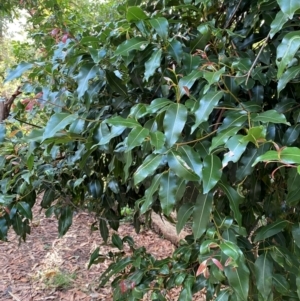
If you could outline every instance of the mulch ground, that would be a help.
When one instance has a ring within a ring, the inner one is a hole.
[[[8,242],[0,242],[0,300],[34,301],[43,300],[66,300],[71,301],[104,300],[108,301],[112,300],[112,293],[110,285],[98,290],[99,276],[110,264],[109,260],[97,265],[93,265],[88,271],[87,267],[91,253],[99,246],[101,254],[107,254],[113,246],[104,245],[99,233],[90,231],[90,226],[94,222],[93,218],[86,213],[80,213],[74,216],[73,225],[64,237],[58,239],[57,222],[56,218],[45,218],[43,212],[39,212],[37,206],[34,210],[34,219],[32,223],[32,231],[25,242],[19,243],[18,238],[11,230]],[[132,225],[128,223],[121,225],[119,233],[121,237],[128,235],[132,236],[138,247],[142,245],[157,258],[163,258],[172,254],[174,247],[169,241],[163,239],[157,234],[150,230],[146,230],[137,235]],[[57,287],[52,280],[58,273],[70,276],[69,286],[65,288]],[[177,300],[178,290],[170,296],[170,300]]]

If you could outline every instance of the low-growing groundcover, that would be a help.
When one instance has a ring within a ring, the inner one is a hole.
[[[1,161],[1,197],[0,238],[5,240],[10,225],[24,240],[30,229],[31,210],[38,192],[45,192],[41,205],[48,215],[56,214],[60,236],[65,234],[72,222],[73,211],[83,207],[97,214],[99,222],[92,227],[99,230],[104,240],[108,241],[108,227],[118,230],[121,209],[127,206],[134,209],[134,222],[137,232],[140,226],[139,216],[153,210],[167,216],[174,210],[178,211],[176,227],[178,232],[191,221],[193,234],[180,244],[171,257],[158,261],[143,248],[135,249],[131,237],[112,236],[112,243],[121,250],[126,242],[132,247],[132,256],[124,258],[121,252],[115,254],[100,254],[98,248],[92,255],[90,264],[97,263],[108,255],[115,261],[101,277],[101,286],[114,276],[114,300],[140,300],[150,289],[153,300],[165,300],[165,291],[177,286],[183,287],[178,300],[191,300],[194,293],[205,288],[207,300],[300,300],[300,227],[298,214],[300,197],[300,151],[299,147],[300,119],[299,61],[300,35],[299,20],[300,2],[291,0],[243,0],[239,1],[189,0],[149,1],[129,0],[118,5],[112,22],[96,22],[87,26],[79,15],[72,15],[80,24],[63,18],[66,11],[62,1],[48,1],[47,9],[53,13],[51,21],[44,22],[35,36],[38,47],[43,47],[44,54],[35,62],[23,62],[8,74],[7,81],[22,76],[24,80],[23,93],[43,95],[29,107],[21,102],[17,104],[6,124],[7,135],[2,134]],[[31,127],[27,133],[17,124],[7,127],[16,118],[30,118]],[[193,188],[192,196],[185,193],[188,186]]]

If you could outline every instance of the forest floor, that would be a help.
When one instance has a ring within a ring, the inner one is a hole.
[[[79,213],[74,216],[72,226],[64,237],[58,238],[57,222],[56,218],[45,218],[43,212],[38,212],[38,206],[35,206],[31,232],[26,241],[19,244],[18,237],[10,230],[8,242],[0,242],[0,300],[33,301],[43,300],[82,301],[112,300],[112,291],[109,284],[103,288],[98,289],[99,277],[111,262],[107,260],[101,264],[93,265],[88,271],[87,267],[91,253],[99,246],[101,254],[106,254],[110,251],[116,250],[110,245],[105,245],[98,232],[91,232],[90,228],[95,219],[86,213]],[[120,227],[118,233],[122,237],[128,235],[132,236],[137,246],[145,246],[148,252],[152,254],[157,258],[163,258],[171,255],[175,247],[169,242],[151,230],[145,230],[136,235],[133,225],[124,222]],[[180,289],[175,289],[167,296],[168,300],[177,300]],[[202,300],[201,293],[193,298],[198,301]]]

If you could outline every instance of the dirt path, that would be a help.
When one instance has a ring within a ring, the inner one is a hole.
[[[100,252],[105,254],[113,247],[104,245],[98,232],[91,233],[89,229],[94,220],[86,213],[77,214],[74,218],[72,227],[63,238],[58,239],[57,222],[56,218],[44,218],[44,214],[38,212],[36,207],[32,228],[32,233],[28,237],[26,243],[18,244],[18,239],[12,231],[9,236],[9,242],[0,242],[0,300],[36,301],[41,300],[66,300],[70,301],[81,300],[112,300],[110,286],[97,290],[97,277],[109,266],[109,261],[93,266],[87,270],[90,255],[96,247],[100,245]],[[171,243],[161,238],[149,229],[137,235],[130,224],[124,224],[120,226],[119,236],[131,235],[137,243],[142,243],[154,256],[162,258],[171,254],[174,248]]]

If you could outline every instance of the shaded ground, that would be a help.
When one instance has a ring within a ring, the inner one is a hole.
[[[87,270],[90,255],[96,247],[100,245],[100,252],[105,255],[112,247],[104,245],[98,232],[91,233],[89,229],[94,219],[84,212],[74,216],[73,225],[66,235],[62,239],[57,239],[57,220],[53,218],[46,218],[35,209],[34,220],[32,226],[32,232],[27,241],[19,246],[17,237],[10,232],[9,242],[0,242],[0,300],[34,301],[43,300],[66,300],[71,301],[80,300],[84,301],[91,300],[112,300],[111,290],[109,286],[97,290],[98,276],[109,266],[109,261],[93,266]],[[144,231],[138,235],[130,224],[124,224],[120,227],[119,236],[132,235],[137,245],[143,245],[156,257],[165,257],[170,255],[175,247],[168,241],[161,238],[151,230]],[[171,293],[170,300],[177,300],[178,290]],[[58,283],[63,284],[68,287],[59,288]],[[193,300],[202,300],[198,296]]]

